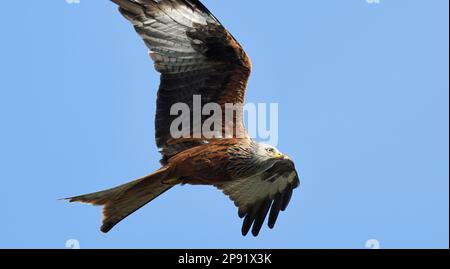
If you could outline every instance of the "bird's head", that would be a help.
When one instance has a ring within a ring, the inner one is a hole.
[[[257,147],[256,154],[261,160],[268,161],[287,160],[290,158],[286,155],[282,154],[278,149],[270,145],[269,145],[262,143],[257,143]]]

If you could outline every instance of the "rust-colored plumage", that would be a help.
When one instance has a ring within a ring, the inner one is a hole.
[[[237,41],[207,9],[197,0],[112,0],[119,8],[124,17],[130,21],[149,49],[157,71],[161,73],[160,87],[158,91],[157,108],[155,123],[157,145],[162,155],[162,168],[145,177],[112,189],[96,193],[69,198],[70,202],[82,202],[104,206],[102,231],[106,233],[122,220],[172,187],[179,184],[197,184],[214,186],[220,189],[233,200],[239,210],[239,216],[244,219],[242,231],[244,236],[252,229],[253,235],[257,236],[267,215],[269,215],[269,227],[273,228],[279,212],[286,209],[294,189],[299,185],[298,175],[292,161],[273,147],[258,143],[249,138],[245,131],[242,114],[236,112],[231,123],[223,119],[223,133],[230,124],[234,127],[233,137],[226,137],[225,132],[218,137],[208,139],[202,136],[198,138],[175,138],[171,136],[170,124],[178,117],[170,114],[173,104],[183,103],[193,108],[193,96],[201,96],[202,103],[215,103],[224,109],[226,104],[242,104],[251,70],[251,63],[247,55]],[[191,130],[195,130],[195,122],[191,122]],[[203,123],[206,119],[202,118],[199,123]]]

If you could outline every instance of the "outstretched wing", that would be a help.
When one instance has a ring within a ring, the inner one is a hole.
[[[131,22],[150,50],[150,55],[154,62],[156,70],[161,73],[161,81],[158,93],[156,120],[156,142],[163,155],[163,163],[169,158],[186,149],[207,142],[206,137],[194,137],[192,133],[207,119],[203,116],[199,122],[190,118],[190,139],[182,138],[173,138],[170,131],[171,123],[180,115],[170,115],[171,108],[174,104],[183,103],[189,106],[191,113],[193,109],[193,95],[200,95],[202,104],[211,103],[218,103],[223,109],[226,103],[237,104],[242,104],[248,79],[251,71],[251,63],[245,52],[234,38],[208,10],[197,0],[111,0],[120,6],[120,12]],[[237,133],[246,135],[241,110],[233,116],[234,137]],[[222,115],[222,127],[231,122],[225,123],[224,111]],[[218,137],[224,137],[225,127]]]
[[[247,235],[251,227],[253,236],[258,236],[261,228],[268,214],[269,218],[268,225],[270,229],[274,228],[277,219],[280,211],[285,211],[290,201],[293,190],[298,187],[300,183],[299,178],[292,161],[288,160],[284,160],[278,162],[270,169],[259,175],[216,185],[216,187],[222,190],[235,204],[239,209],[239,217],[244,219],[242,230],[243,236]]]

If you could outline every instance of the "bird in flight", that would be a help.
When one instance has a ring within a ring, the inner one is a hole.
[[[242,104],[251,70],[251,63],[246,53],[236,40],[207,8],[199,0],[110,0],[119,6],[120,13],[132,24],[147,46],[157,71],[161,74],[157,100],[157,109],[155,123],[156,143],[162,155],[161,168],[146,176],[126,184],[110,189],[90,194],[67,198],[70,202],[80,202],[103,206],[103,223],[100,231],[107,233],[122,220],[176,185],[185,184],[213,186],[223,191],[234,203],[238,208],[238,216],[243,219],[242,233],[245,237],[251,231],[254,236],[258,236],[266,218],[271,229],[274,227],[280,211],[285,211],[290,201],[294,189],[299,186],[299,177],[292,160],[274,147],[257,142],[250,138],[245,129],[242,113],[234,113],[230,120],[223,120],[223,127],[232,126],[231,136],[223,131],[216,136],[173,137],[170,124],[178,117],[171,112],[171,107],[175,104],[184,103],[192,109],[194,96],[201,96],[201,101],[217,103],[222,109],[228,104]],[[196,123],[201,125],[206,119],[202,116]]]

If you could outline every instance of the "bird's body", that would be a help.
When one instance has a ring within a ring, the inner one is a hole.
[[[134,26],[149,48],[156,70],[161,73],[161,84],[158,93],[156,121],[156,141],[163,157],[161,161],[162,167],[150,175],[110,190],[69,198],[73,202],[83,202],[104,206],[104,217],[102,231],[107,232],[126,217],[168,190],[177,184],[210,185],[219,188],[239,207],[239,216],[244,219],[242,232],[245,236],[253,226],[252,234],[257,236],[265,219],[269,213],[269,227],[273,228],[279,212],[285,210],[291,198],[292,190],[299,185],[298,175],[292,161],[273,147],[256,142],[249,137],[245,131],[242,116],[237,113],[230,118],[221,115],[222,128],[220,134],[212,138],[207,138],[203,135],[195,136],[196,125],[204,123],[204,118],[190,121],[190,138],[172,136],[171,124],[177,117],[170,112],[174,104],[183,103],[192,108],[192,97],[198,94],[205,103],[214,102],[221,108],[225,108],[227,104],[242,104],[251,67],[250,61],[244,50],[215,17],[197,0],[111,0],[120,6],[120,11]],[[226,131],[230,126],[232,131],[230,137]]]

